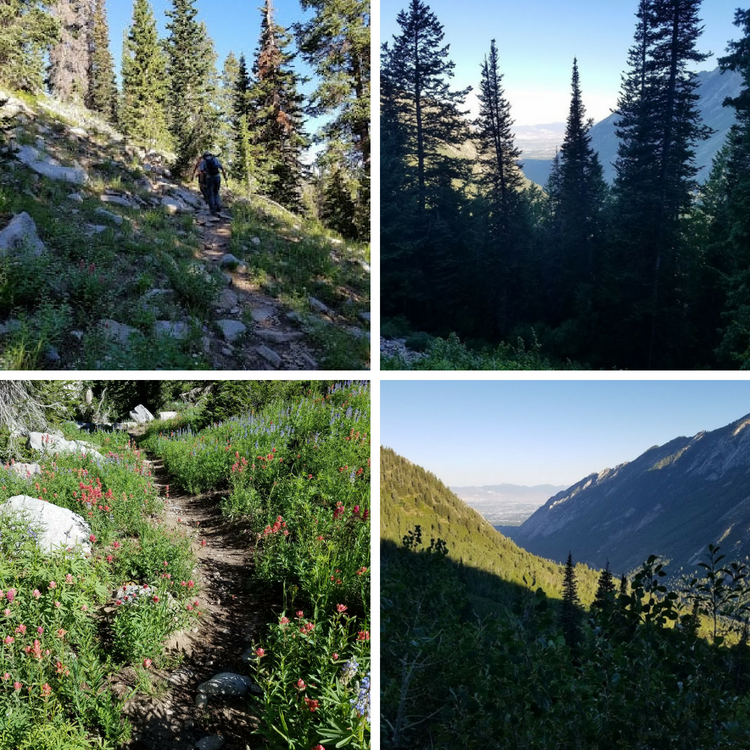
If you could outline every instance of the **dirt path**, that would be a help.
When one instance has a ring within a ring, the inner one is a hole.
[[[223,334],[211,342],[210,357],[215,370],[308,370],[319,369],[318,359],[320,355],[288,315],[289,311],[275,298],[263,293],[253,281],[244,263],[234,267],[223,266],[222,261],[229,250],[231,235],[231,215],[224,210],[218,217],[212,216],[204,203],[195,213],[201,236],[201,249],[197,256],[208,266],[221,268],[228,282],[227,287],[220,296],[216,320],[240,324],[247,329],[235,340],[231,341],[231,335]]]
[[[130,750],[189,750],[202,738],[218,734],[226,741],[222,750],[245,750],[258,745],[258,737],[251,737],[253,719],[247,714],[248,698],[211,697],[204,709],[195,704],[199,684],[222,672],[248,675],[249,671],[241,658],[253,640],[261,637],[266,623],[272,616],[273,600],[272,593],[250,586],[249,571],[252,560],[252,546],[248,535],[230,526],[222,517],[219,505],[222,493],[215,491],[193,496],[183,492],[170,477],[159,459],[148,462],[163,497],[169,484],[169,496],[163,521],[167,526],[189,530],[198,561],[194,574],[202,615],[189,631],[174,635],[168,644],[167,653],[177,663],[172,669],[152,670],[153,696],[138,695],[126,704],[125,713],[133,724],[133,739],[126,747]],[[135,683],[135,671],[130,668],[122,672],[122,682],[113,686],[120,695],[125,695]]]

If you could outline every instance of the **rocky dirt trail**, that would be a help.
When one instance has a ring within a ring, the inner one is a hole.
[[[231,215],[225,210],[218,216],[212,216],[204,204],[196,211],[196,219],[201,235],[201,248],[198,258],[209,267],[220,267],[227,282],[227,288],[220,294],[217,323],[223,338],[212,341],[209,354],[215,370],[261,370],[284,369],[305,370],[318,369],[318,354],[303,332],[294,324],[294,315],[276,299],[262,292],[252,280],[245,265],[229,252],[231,236]]]
[[[161,495],[166,498],[166,512],[162,523],[189,531],[198,562],[193,574],[202,616],[188,631],[177,634],[169,641],[166,653],[176,663],[169,669],[150,669],[155,695],[139,695],[127,702],[125,712],[133,724],[133,736],[127,750],[186,750],[197,747],[203,750],[241,750],[258,746],[259,738],[250,736],[254,727],[248,711],[248,696],[206,696],[197,690],[201,684],[222,673],[248,676],[249,670],[244,660],[253,640],[260,638],[265,624],[272,616],[273,592],[251,588],[248,572],[253,560],[250,535],[233,527],[222,518],[219,505],[222,492],[214,491],[195,496],[183,492],[171,479],[160,460],[148,461]],[[127,695],[135,684],[135,670],[128,668],[121,673],[121,681],[113,687],[120,696]]]

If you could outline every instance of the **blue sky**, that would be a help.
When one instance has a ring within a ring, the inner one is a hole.
[[[506,94],[512,105],[512,115],[518,125],[532,125],[565,121],[570,103],[570,82],[573,57],[578,58],[583,96],[588,115],[598,121],[605,118],[615,106],[636,23],[638,0],[425,0],[445,29],[445,43],[450,44],[451,58],[457,65],[453,88],[477,87],[481,62],[488,51],[491,39],[496,38]],[[740,37],[739,29],[733,26],[734,8],[747,5],[739,0],[703,0],[701,17],[706,28],[699,42],[699,50],[724,55],[727,41]],[[381,41],[387,41],[400,31],[395,16],[408,6],[408,0],[381,0]],[[699,67],[712,70],[718,65],[714,56]],[[476,98],[471,94],[470,106],[476,112]]]
[[[750,413],[750,381],[406,381],[384,380],[381,385],[381,443],[436,474],[447,486],[511,483],[528,485],[549,483],[570,485],[591,473],[634,459],[653,445],[661,445],[678,436],[719,428]]]

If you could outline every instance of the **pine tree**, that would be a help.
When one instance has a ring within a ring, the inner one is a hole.
[[[479,117],[476,123],[482,171],[480,179],[488,209],[484,217],[487,229],[481,255],[474,264],[478,289],[482,290],[486,308],[482,316],[483,324],[502,333],[508,329],[517,308],[518,271],[522,229],[519,220],[521,205],[520,198],[523,182],[519,161],[521,151],[515,146],[509,103],[504,94],[494,38],[491,43],[489,56],[485,56],[481,69],[481,79],[478,98],[480,105]]]
[[[743,31],[743,38],[730,42],[727,49],[728,54],[718,60],[722,69],[741,72],[743,78],[741,91],[737,97],[726,99],[724,105],[734,108],[737,121],[730,131],[722,158],[716,160],[712,180],[716,195],[713,210],[713,228],[722,249],[722,255],[729,260],[729,267],[724,275],[726,288],[726,321],[723,327],[720,351],[721,361],[732,367],[746,368],[750,362],[750,260],[750,174],[747,167],[750,162],[750,10],[737,10],[734,23]]]
[[[123,87],[120,111],[120,125],[125,134],[142,141],[151,147],[162,146],[169,142],[165,110],[167,92],[166,87],[166,62],[159,44],[156,23],[149,0],[134,0],[133,20],[123,45],[122,77]]]
[[[468,160],[450,155],[449,151],[464,144],[470,135],[459,108],[469,90],[451,92],[448,81],[453,75],[454,64],[448,59],[449,47],[441,46],[444,35],[442,26],[426,4],[419,0],[411,0],[408,10],[398,13],[399,34],[394,38],[392,47],[383,45],[381,59],[381,139],[387,149],[395,148],[389,167],[388,182],[399,187],[395,194],[389,186],[388,200],[396,209],[389,212],[381,201],[381,252],[383,297],[404,298],[404,305],[398,312],[407,315],[415,326],[428,330],[445,326],[456,327],[457,316],[464,317],[473,269],[466,269],[466,259],[471,251],[471,238],[466,231],[470,203],[462,189],[471,176]],[[408,297],[401,292],[408,289]]]
[[[166,43],[169,86],[168,108],[169,124],[177,155],[176,168],[179,173],[185,174],[190,171],[197,156],[204,150],[212,146],[217,124],[215,111],[212,105],[215,94],[216,58],[210,38],[204,25],[196,20],[195,0],[172,0],[173,8],[166,12],[171,21],[166,25],[170,33]]]
[[[218,152],[222,154],[224,162],[229,172],[235,159],[235,151],[233,135],[234,131],[234,98],[237,81],[240,72],[239,61],[231,50],[224,63],[219,87],[217,93],[217,98],[219,114],[216,141]]]
[[[92,5],[90,0],[57,0],[53,10],[60,24],[61,38],[50,50],[49,55],[50,63],[48,73],[48,82],[51,94],[62,101],[83,104],[89,88],[90,50],[89,37],[91,25]]]
[[[250,130],[250,94],[251,82],[247,67],[245,56],[241,55],[239,59],[238,71],[236,76],[232,99],[233,159],[231,163],[231,175],[249,189],[255,179],[256,166],[255,161],[255,150],[251,141]]]
[[[89,87],[87,94],[86,106],[92,110],[102,114],[111,122],[115,122],[117,117],[117,91],[113,58],[109,48],[109,32],[106,11],[105,0],[95,0],[95,4],[91,23],[90,42],[91,47],[89,73],[88,77]]]
[[[582,98],[577,60],[574,59],[571,84],[572,96],[564,140],[560,150],[559,165],[559,182],[556,188],[554,214],[558,244],[553,251],[559,254],[561,260],[556,264],[560,271],[560,292],[558,308],[561,319],[590,316],[594,292],[593,287],[599,260],[596,256],[602,245],[601,217],[606,191],[602,169],[597,153],[592,149],[590,131],[594,121],[586,119]]]
[[[563,583],[563,594],[561,616],[561,623],[566,643],[572,647],[579,643],[581,635],[580,630],[580,601],[577,591],[577,582],[571,553],[569,553],[565,568]]]
[[[698,15],[701,0],[641,0],[635,42],[629,57],[630,70],[625,79],[618,107],[617,133],[620,139],[615,187],[619,260],[624,268],[620,305],[626,304],[634,325],[619,338],[635,343],[628,366],[643,367],[673,367],[679,360],[681,317],[685,308],[683,269],[685,263],[682,225],[691,203],[691,194],[695,184],[694,143],[710,133],[699,121],[696,73],[689,71],[688,64],[704,61],[707,57],[696,50],[696,43],[701,31]]]
[[[346,154],[341,166],[351,172],[351,179],[342,173],[341,179],[347,183],[356,178],[358,182],[354,220],[359,237],[369,237],[370,194],[370,0],[301,0],[302,9],[315,11],[312,19],[295,27],[300,51],[322,80],[312,95],[310,113],[314,115],[334,115],[322,131],[330,149]]]
[[[290,210],[300,210],[303,169],[301,158],[307,139],[303,131],[302,118],[303,97],[298,93],[299,78],[290,65],[295,56],[287,50],[292,40],[290,34],[274,21],[271,0],[265,0],[262,15],[260,40],[253,69],[253,81],[249,94],[250,111],[252,116],[250,123],[250,136],[254,145],[258,147],[258,168],[259,190]]]
[[[49,10],[53,0],[41,0],[37,2],[28,2],[28,0],[4,0],[0,5],[0,81],[14,88],[34,92],[41,91],[44,85],[44,54],[49,47],[60,39],[60,27],[57,19]]]

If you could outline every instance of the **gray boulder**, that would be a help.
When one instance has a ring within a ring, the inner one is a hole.
[[[25,145],[20,148],[16,154],[17,159],[37,173],[50,179],[64,181],[77,185],[85,185],[88,181],[88,176],[83,168],[79,166],[69,167],[60,166],[57,162],[30,145]]]
[[[14,216],[10,222],[0,233],[0,257],[6,255],[11,251],[28,248],[36,258],[46,252],[47,248],[38,236],[37,229],[34,221],[28,213],[23,212]]]
[[[49,502],[23,495],[19,495],[10,498],[7,502],[0,505],[0,510],[22,512],[34,526],[40,529],[36,540],[40,549],[45,552],[50,552],[61,547],[66,548],[74,548],[77,544],[84,553],[89,554],[91,550],[89,538],[91,531],[90,527],[82,517],[69,510],[55,505]]]
[[[245,325],[238,321],[226,319],[227,320],[219,320],[217,324],[221,330],[225,340],[231,343],[237,339],[247,330]]]
[[[152,413],[143,405],[139,405],[129,413],[132,420],[140,424],[152,421],[155,419]]]
[[[253,687],[254,683],[250,678],[229,672],[223,672],[213,677],[209,680],[199,685],[198,692],[208,696],[219,696],[223,695],[232,696],[240,696],[244,695]]]

